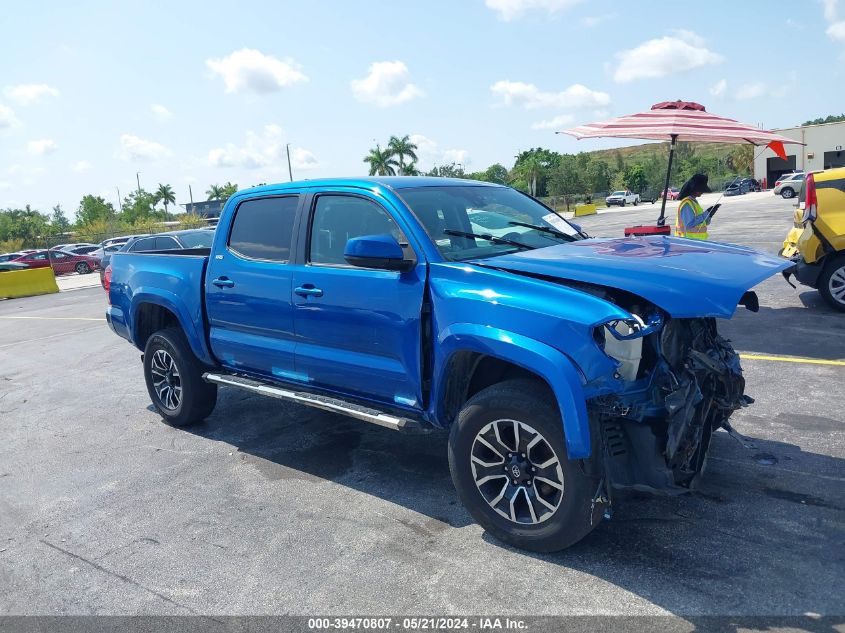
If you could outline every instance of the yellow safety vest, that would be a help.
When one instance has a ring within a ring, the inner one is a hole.
[[[679,237],[684,237],[692,239],[699,239],[704,240],[708,239],[708,224],[702,223],[688,228],[682,225],[681,212],[684,206],[687,205],[691,207],[696,217],[703,214],[705,212],[695,198],[691,197],[686,197],[680,201],[677,212],[675,235]]]

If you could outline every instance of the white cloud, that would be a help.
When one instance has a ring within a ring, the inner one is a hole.
[[[485,0],[486,6],[497,13],[500,19],[504,21],[510,21],[521,17],[527,12],[533,10],[542,10],[552,14],[564,11],[580,3],[582,0]]]
[[[838,21],[833,23],[827,28],[826,33],[828,37],[834,40],[841,41],[845,41],[845,21]]]
[[[27,105],[41,101],[44,97],[55,97],[59,95],[58,90],[46,84],[21,84],[13,86],[7,86],[4,90],[4,95],[22,105]]]
[[[445,149],[441,148],[437,142],[421,134],[412,134],[410,137],[411,142],[417,146],[416,153],[418,157],[418,161],[417,166],[421,169],[426,170],[435,165],[441,165],[455,163],[460,163],[466,168],[469,158],[469,152],[463,149],[451,148]]]
[[[85,160],[81,160],[74,164],[72,168],[75,172],[84,172],[90,170],[92,167],[91,163]]]
[[[365,78],[353,80],[350,85],[354,96],[360,101],[374,104],[380,107],[388,107],[398,105],[424,95],[423,91],[410,81],[410,72],[403,61],[391,61],[375,62],[369,66],[369,73]]]
[[[582,108],[607,106],[610,102],[610,96],[606,93],[592,90],[580,84],[574,84],[560,92],[544,92],[540,90],[533,84],[510,81],[499,81],[491,86],[491,91],[502,98],[502,105],[509,105],[523,106],[528,109],[548,107],[565,108]]]
[[[606,13],[606,14],[591,16],[584,17],[581,21],[582,25],[588,28],[592,28],[600,25],[605,22],[610,21],[618,17],[618,13]]]
[[[251,131],[247,132],[246,142],[242,147],[230,143],[225,146],[211,149],[208,154],[208,162],[211,166],[220,167],[241,167],[249,169],[276,167],[286,167],[287,156],[285,138],[282,128],[276,124],[267,125],[258,133]],[[296,147],[291,147],[291,165],[299,169],[313,169],[321,166],[314,154],[307,149]]]
[[[722,62],[724,57],[705,48],[702,39],[691,32],[677,32],[683,37],[667,36],[647,41],[633,49],[622,51],[616,54],[619,64],[614,73],[614,80],[620,83],[625,83],[640,79],[659,78],[672,74]]]
[[[282,60],[254,49],[244,48],[220,59],[208,59],[205,64],[215,74],[223,77],[226,93],[254,92],[261,94],[271,93],[295,84],[307,81],[307,77],[301,70],[299,65],[292,59]]]
[[[121,148],[120,155],[124,160],[137,161],[141,161],[145,160],[149,161],[156,160],[170,156],[172,153],[170,149],[159,143],[143,139],[133,134],[123,134],[120,138],[120,142]]]
[[[17,127],[20,123],[12,109],[0,103],[0,129]]]
[[[28,142],[27,147],[28,152],[34,155],[44,155],[52,153],[56,151],[58,147],[54,140],[50,139],[36,139]]]
[[[165,122],[169,120],[173,117],[173,113],[169,109],[162,105],[158,104],[154,104],[151,106],[151,110],[155,118],[160,122]]]
[[[6,181],[0,181],[0,189],[7,189],[12,187],[12,184]]]
[[[726,93],[727,87],[727,81],[723,78],[711,87],[709,91],[712,96],[717,97],[722,97]]]
[[[768,90],[766,85],[761,82],[753,82],[741,86],[736,92],[735,97],[739,100],[745,100],[757,98],[765,95]]]
[[[574,116],[570,114],[563,114],[548,120],[544,120],[536,122],[531,125],[531,128],[537,130],[544,130],[548,129],[559,130],[570,124],[574,121]]]
[[[833,22],[837,20],[838,14],[838,0],[821,0],[823,7],[824,14],[825,20],[829,22]]]

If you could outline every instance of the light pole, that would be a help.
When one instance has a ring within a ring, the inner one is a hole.
[[[137,192],[139,198],[140,198],[141,192],[140,182],[139,177],[140,172],[136,172]]]
[[[289,178],[291,182],[293,181],[292,174],[291,164],[290,153],[289,149],[290,143],[287,143],[286,145],[287,159],[289,171]]]

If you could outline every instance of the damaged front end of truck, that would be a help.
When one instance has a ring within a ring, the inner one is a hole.
[[[596,330],[596,338],[607,354],[619,361],[618,375],[622,378],[623,388],[616,393],[594,397],[588,403],[590,418],[600,435],[603,467],[607,480],[613,488],[665,493],[682,493],[694,487],[704,469],[712,433],[721,428],[733,432],[728,419],[734,411],[754,401],[744,393],[745,384],[738,354],[727,340],[719,335],[715,318],[670,318],[656,313],[640,328],[637,322],[606,324]]]

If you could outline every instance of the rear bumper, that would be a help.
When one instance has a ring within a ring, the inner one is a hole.
[[[819,263],[810,264],[801,259],[796,264],[793,271],[797,280],[802,284],[816,289],[818,285],[818,279],[822,271],[822,265]]]
[[[131,341],[129,334],[128,324],[127,323],[122,309],[115,306],[108,306],[106,313],[106,320],[111,330],[116,334],[121,337]]]

